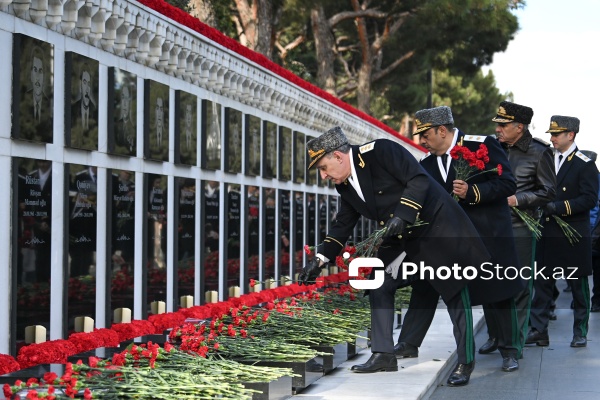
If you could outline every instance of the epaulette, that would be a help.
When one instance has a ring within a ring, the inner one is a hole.
[[[551,145],[551,143],[545,141],[539,138],[535,137],[533,137],[533,140],[538,142],[542,144],[547,147],[550,147]]]
[[[583,160],[584,162],[588,162],[592,160],[580,151],[577,151],[576,154],[576,156]]]
[[[465,135],[463,139],[463,140],[468,141],[484,142],[487,137],[489,136],[485,135]]]
[[[359,152],[362,154],[366,153],[366,152],[370,151],[374,148],[375,142],[376,141],[372,141],[372,142],[365,144],[359,147]]]

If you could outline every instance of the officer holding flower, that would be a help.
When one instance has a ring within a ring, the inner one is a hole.
[[[502,370],[509,372],[518,369],[518,343],[514,343],[513,332],[517,327],[514,296],[526,287],[524,280],[517,276],[512,279],[504,278],[506,268],[519,266],[513,237],[510,210],[505,198],[516,193],[516,184],[506,155],[494,136],[478,135],[466,135],[455,127],[451,108],[444,106],[417,111],[415,115],[416,130],[414,134],[419,135],[429,152],[420,162],[424,169],[449,193],[453,194],[477,229],[492,257],[492,263],[499,266],[495,273],[505,279],[476,279],[470,283],[469,288],[472,304],[485,301],[484,310],[486,321],[491,326],[497,327],[497,345],[503,358]],[[396,348],[396,354],[400,357],[413,357],[418,355],[418,350],[433,319],[439,296],[431,287],[417,281],[413,286],[409,306]]]

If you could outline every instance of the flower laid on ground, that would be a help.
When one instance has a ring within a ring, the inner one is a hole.
[[[484,173],[494,172],[502,176],[502,165],[500,164],[493,168],[486,169],[486,166],[489,162],[488,150],[485,144],[481,143],[478,150],[472,151],[465,146],[458,145],[454,146],[450,152],[450,156],[457,161],[454,163],[455,175],[455,179],[467,182],[470,179]],[[457,200],[460,199],[453,193],[453,197]]]
[[[540,239],[542,235],[541,230],[543,226],[541,224],[538,220],[534,218],[524,211],[519,209],[518,207],[513,206],[511,208],[520,219],[525,223],[527,227],[532,233],[536,240]]]
[[[249,399],[258,391],[244,388],[243,382],[267,382],[286,375],[293,376],[291,369],[253,366],[222,359],[207,359],[182,352],[167,343],[164,349],[155,344],[149,343],[145,345],[131,345],[124,351],[115,355],[112,360],[102,360],[95,357],[90,357],[88,366],[80,361],[76,364],[66,363],[65,373],[60,377],[54,373],[48,373],[41,379],[32,378],[26,382],[18,381],[12,386],[7,384],[3,386],[4,395],[8,398],[17,393],[29,399],[46,398],[80,398],[127,399],[142,398],[165,399],[188,399],[211,398]]]
[[[571,245],[573,246],[575,243],[579,242],[579,238],[583,236],[574,228],[572,226],[556,215],[553,215],[553,219],[554,218]]]

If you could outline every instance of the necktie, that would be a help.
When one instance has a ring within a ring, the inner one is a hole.
[[[449,154],[445,153],[444,154],[439,157],[441,157],[441,161],[443,165],[445,171],[447,172],[447,165],[448,155]]]
[[[560,164],[563,158],[563,157],[562,153],[560,156],[559,154],[558,161],[559,159],[559,164]]]

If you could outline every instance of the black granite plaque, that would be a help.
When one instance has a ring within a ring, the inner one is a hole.
[[[226,268],[227,272],[227,287],[240,286],[240,241],[241,193],[241,189],[239,184],[226,184],[227,195],[226,199],[227,203],[227,220],[226,227],[227,231],[226,235],[227,239],[227,264]]]
[[[195,269],[196,254],[195,251],[196,233],[195,229],[196,223],[196,180],[191,178],[187,178],[177,177],[176,182],[178,193],[179,206],[177,209],[177,258],[178,294],[177,299],[185,295],[194,295]]]
[[[109,273],[111,285],[110,289],[111,309],[126,307],[133,309],[135,234],[135,173],[127,170],[113,170],[112,175],[111,199],[109,203],[110,211],[108,215],[112,216],[110,236],[111,267]]]
[[[16,327],[14,332],[17,343],[23,341],[25,336],[25,327],[33,323],[43,325],[49,328],[50,312],[51,243],[52,203],[52,162],[45,160],[18,158],[13,158],[13,187],[18,207],[14,207],[14,219],[17,223],[12,231],[13,239],[13,280],[16,284]]]
[[[262,188],[262,194],[264,215],[263,228],[264,269],[263,274],[264,279],[275,278],[275,256],[276,234],[275,212],[276,210],[276,190],[272,188]]]
[[[98,81],[99,61],[71,52],[65,52],[65,142],[67,146],[88,150],[98,150]]]
[[[203,250],[202,254],[203,284],[203,288],[202,293],[209,290],[218,290],[219,274],[219,246],[220,234],[219,223],[221,214],[220,197],[220,185],[218,181],[203,181],[203,193],[202,197],[203,205],[203,230],[202,234]]]
[[[260,249],[259,245],[260,205],[260,188],[256,186],[246,186],[246,211],[247,219],[245,237],[247,248],[247,265],[246,279],[252,279],[259,280]]]
[[[277,172],[277,160],[279,154],[277,144],[277,126],[273,123],[268,121],[264,121],[263,126],[263,159],[263,177],[269,179],[276,178]]]
[[[281,246],[280,251],[280,261],[279,266],[281,275],[290,275],[290,244],[292,236],[290,230],[291,212],[290,191],[285,190],[281,190],[279,197],[279,213]]]
[[[226,108],[225,111],[225,161],[225,171],[232,173],[241,173],[242,171],[241,157],[242,153],[242,112],[231,108]]]
[[[146,234],[147,240],[146,247],[147,251],[146,256],[146,304],[149,305],[154,301],[166,301],[166,283],[167,227],[167,203],[168,185],[166,176],[155,174],[149,174],[145,176],[147,178],[145,196],[147,214]]]
[[[246,175],[255,176],[260,176],[261,170],[261,126],[260,119],[252,115],[246,115],[246,153],[245,151],[246,159],[246,170],[245,168]]]
[[[197,161],[197,97],[189,93],[182,91],[176,91],[175,98],[176,115],[178,116],[175,126],[175,134],[176,162],[188,165],[196,165]]]
[[[11,136],[16,139],[49,143],[53,142],[54,89],[53,45],[21,34],[13,34],[13,86],[12,121]]]
[[[221,145],[222,141],[221,122],[221,104],[206,100],[202,100],[202,127],[201,131],[202,135],[201,160],[201,164],[202,168],[217,170],[221,169]]]
[[[279,138],[278,142],[279,146],[279,160],[278,164],[279,168],[279,179],[283,181],[288,181],[292,180],[292,132],[290,128],[284,127],[279,127]]]
[[[144,88],[144,153],[146,158],[158,161],[169,161],[169,86],[163,84],[152,80],[146,80]]]
[[[303,133],[295,131],[294,133],[293,150],[293,156],[294,174],[293,178],[294,182],[299,183],[305,183],[306,159],[305,136]]]
[[[109,87],[108,93],[109,97],[108,104],[108,152],[112,154],[128,156],[135,156],[137,149],[137,78],[134,74],[118,68],[110,67],[108,75]]]

